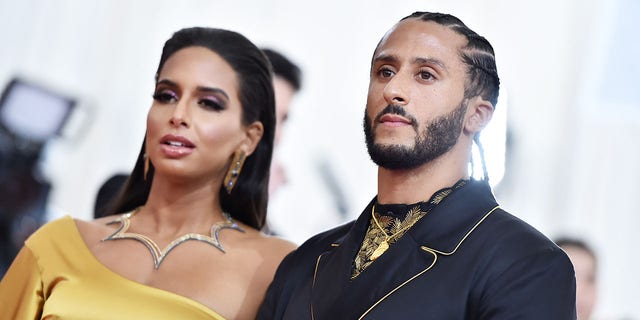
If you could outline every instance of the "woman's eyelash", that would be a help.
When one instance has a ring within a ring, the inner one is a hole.
[[[203,105],[208,108],[219,111],[224,109],[224,107],[222,104],[215,100],[211,99],[201,99],[200,102],[201,105]]]
[[[177,100],[177,98],[174,94],[167,92],[157,92],[153,94],[153,99],[160,102],[170,102],[176,100]]]
[[[198,104],[205,108],[217,111],[221,111],[225,109],[225,105],[216,99],[214,98],[202,98],[198,100]],[[153,99],[160,103],[173,103],[178,101],[178,97],[175,93],[168,91],[161,91],[153,94]]]

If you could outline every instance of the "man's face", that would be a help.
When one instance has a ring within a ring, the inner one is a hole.
[[[364,124],[367,146],[372,159],[377,165],[390,169],[410,169],[435,159],[448,151],[456,144],[464,122],[467,104],[464,98],[464,87],[466,76],[466,67],[460,59],[459,49],[467,43],[464,37],[445,27],[432,22],[426,22],[415,19],[409,19],[399,23],[385,36],[374,54]]]

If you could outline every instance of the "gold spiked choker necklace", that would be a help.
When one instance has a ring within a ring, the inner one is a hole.
[[[131,212],[123,214],[114,220],[107,223],[109,225],[119,223],[120,225],[116,231],[102,240],[103,241],[126,239],[132,239],[141,242],[148,248],[152,255],[156,271],[169,252],[179,245],[189,240],[194,240],[204,242],[211,245],[225,254],[225,250],[219,239],[219,234],[222,229],[232,229],[241,232],[245,232],[231,217],[228,213],[222,212],[226,220],[214,223],[210,229],[210,236],[194,233],[188,233],[170,242],[162,251],[159,247],[151,238],[142,234],[127,232],[131,223],[130,218],[139,211],[140,207]]]

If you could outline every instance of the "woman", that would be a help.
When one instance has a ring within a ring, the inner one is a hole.
[[[88,222],[64,218],[45,225],[28,240],[0,285],[0,315],[13,319],[115,319],[253,319],[278,264],[294,247],[292,243],[265,235],[259,231],[265,223],[269,174],[275,126],[274,113],[274,97],[269,64],[260,50],[240,34],[225,30],[202,28],[191,28],[178,31],[165,44],[156,76],[154,101],[148,114],[145,141],[135,167],[113,212],[125,213]]]

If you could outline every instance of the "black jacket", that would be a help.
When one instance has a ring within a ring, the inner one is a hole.
[[[496,202],[487,183],[473,180],[447,197],[408,231],[381,256],[354,279],[350,279],[353,260],[362,243],[370,218],[372,201],[357,220],[320,234],[308,240],[282,262],[258,315],[258,319],[438,319],[513,319],[558,320],[575,319],[575,279],[572,265],[565,253],[546,237],[529,225],[501,209]]]

